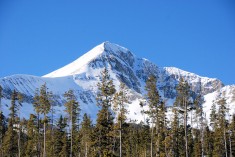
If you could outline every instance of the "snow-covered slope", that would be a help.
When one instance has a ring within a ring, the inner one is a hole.
[[[205,95],[212,93],[222,88],[228,91],[220,80],[204,77],[172,67],[159,67],[153,63],[146,59],[139,58],[136,56],[129,50],[119,45],[108,42],[104,42],[91,50],[73,62],[61,68],[41,77],[26,75],[16,75],[0,78],[0,84],[3,88],[4,99],[3,101],[5,113],[7,113],[7,106],[9,103],[10,95],[14,89],[24,94],[25,100],[25,104],[22,109],[26,111],[29,107],[33,102],[32,98],[36,89],[40,87],[43,83],[47,83],[48,88],[54,93],[56,99],[58,114],[63,114],[63,106],[60,105],[63,103],[63,96],[64,92],[70,89],[74,90],[81,105],[83,112],[87,112],[94,118],[98,109],[95,101],[95,97],[97,90],[97,84],[100,79],[102,70],[107,67],[116,87],[119,87],[120,82],[124,82],[129,89],[128,95],[129,95],[132,103],[129,106],[129,117],[133,119],[139,119],[143,117],[140,112],[139,101],[144,99],[145,89],[144,91],[145,82],[149,75],[152,74],[158,76],[158,87],[162,96],[168,100],[166,105],[172,105],[176,95],[175,89],[181,76],[190,83],[192,87],[192,91],[196,93],[200,92]],[[229,96],[234,96],[234,92]]]
[[[209,115],[210,117],[211,110],[210,110],[213,103],[215,103],[217,109],[219,108],[218,104],[216,102],[221,99],[224,98],[226,99],[227,107],[229,110],[230,115],[231,115],[235,114],[235,85],[227,85],[229,86],[224,86],[224,87],[212,93],[210,93],[204,96],[205,102],[203,106],[203,110],[205,111],[207,119],[209,120]],[[228,119],[232,117],[227,117]]]

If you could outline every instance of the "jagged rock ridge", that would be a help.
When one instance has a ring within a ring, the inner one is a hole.
[[[100,74],[103,69],[107,67],[113,80],[117,88],[122,81],[129,87],[129,93],[132,102],[129,106],[130,113],[129,117],[138,119],[140,114],[139,101],[144,99],[145,89],[144,91],[145,82],[149,75],[154,73],[158,78],[158,82],[157,84],[162,97],[168,100],[167,105],[171,106],[176,95],[175,89],[181,77],[182,77],[191,84],[193,93],[201,93],[205,96],[214,92],[218,92],[224,85],[220,80],[212,78],[202,77],[192,73],[173,67],[159,67],[153,63],[146,59],[139,58],[136,56],[129,50],[119,45],[108,42],[104,42],[91,50],[73,62],[59,69],[41,77],[26,75],[16,75],[0,78],[0,84],[3,88],[4,100],[3,102],[6,114],[7,112],[7,104],[9,103],[10,95],[14,89],[24,94],[25,98],[25,107],[31,108],[32,98],[36,89],[46,82],[48,87],[55,95],[58,113],[63,113],[63,93],[69,89],[73,89],[77,95],[78,100],[81,104],[83,112],[87,112],[92,115],[98,111],[95,100],[95,96],[97,91],[97,84],[100,79]],[[234,90],[229,91],[233,91],[230,97],[234,96]],[[234,86],[230,86],[229,89],[234,89]]]

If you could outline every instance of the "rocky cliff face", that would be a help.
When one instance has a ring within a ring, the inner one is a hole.
[[[77,95],[78,100],[81,104],[85,112],[96,112],[98,109],[95,101],[95,97],[97,90],[97,84],[99,81],[101,76],[100,74],[103,69],[107,67],[117,89],[121,81],[124,82],[129,89],[129,93],[132,104],[129,105],[131,111],[130,115],[131,119],[135,115],[140,114],[139,104],[138,106],[139,101],[144,99],[145,89],[144,91],[145,82],[149,75],[154,73],[158,78],[158,82],[157,84],[162,97],[169,100],[167,105],[172,105],[176,96],[176,92],[175,89],[181,77],[182,77],[192,86],[191,90],[195,93],[200,93],[205,96],[221,89],[224,85],[220,80],[199,76],[193,73],[187,72],[174,67],[159,67],[153,63],[146,59],[139,58],[127,49],[118,45],[107,42],[104,42],[91,50],[73,62],[57,70],[42,77],[23,75],[16,75],[0,78],[0,84],[3,88],[4,100],[5,106],[7,105],[10,95],[14,89],[24,94],[25,98],[25,102],[29,105],[32,103],[32,98],[36,89],[40,87],[43,83],[47,83],[48,88],[53,92],[57,101],[58,110],[64,111],[58,107],[63,103],[63,93],[69,89],[73,89]],[[231,97],[234,96],[234,90],[231,95]]]

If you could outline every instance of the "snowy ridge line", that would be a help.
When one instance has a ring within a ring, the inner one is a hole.
[[[4,109],[4,113],[8,113],[8,108],[10,101],[10,95],[13,90],[23,93],[29,99],[33,97],[37,88],[39,88],[42,84],[46,83],[48,88],[55,95],[58,104],[57,108],[59,112],[57,114],[63,114],[63,100],[64,102],[63,94],[70,89],[74,90],[77,96],[77,99],[81,105],[83,112],[89,113],[94,119],[98,110],[96,103],[95,96],[97,92],[97,84],[100,80],[101,76],[101,72],[106,66],[108,69],[111,77],[118,91],[120,82],[123,82],[128,88],[128,94],[132,103],[128,105],[129,113],[128,118],[134,120],[143,121],[143,117],[139,103],[144,100],[146,92],[145,91],[145,82],[150,74],[154,74],[158,76],[157,86],[160,94],[164,100],[167,100],[167,105],[169,106],[173,105],[176,95],[176,91],[175,89],[181,77],[182,77],[192,86],[191,90],[195,93],[201,93],[205,100],[203,108],[207,115],[209,115],[212,102],[220,98],[226,97],[228,105],[231,107],[231,113],[235,113],[235,85],[228,86],[224,86],[220,80],[213,78],[202,77],[196,74],[192,73],[173,67],[159,67],[147,59],[139,58],[126,48],[109,42],[104,42],[92,49],[82,56],[71,63],[42,77],[27,75],[23,75],[19,74],[0,78],[0,84],[3,88],[3,92],[4,98],[3,103]],[[32,108],[32,100],[24,103],[22,109],[25,113],[21,115],[27,115]]]

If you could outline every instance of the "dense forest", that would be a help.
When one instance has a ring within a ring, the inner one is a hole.
[[[81,115],[81,110],[74,91],[70,90],[64,93],[64,100],[65,114],[59,118],[53,107],[53,93],[50,92],[45,84],[40,87],[35,93],[33,105],[34,107],[34,113],[30,113],[29,119],[21,118],[20,114],[20,109],[22,105],[23,97],[19,92],[13,91],[11,98],[11,103],[9,108],[10,114],[5,116],[0,110],[0,156],[3,157],[123,157],[193,157],[191,156],[200,157],[230,157],[235,156],[235,115],[229,116],[229,109],[224,98],[217,101],[212,105],[210,117],[210,122],[207,121],[202,109],[203,99],[199,93],[192,100],[189,84],[181,78],[176,90],[177,94],[176,100],[171,109],[173,115],[171,120],[166,118],[166,113],[168,109],[165,105],[165,100],[160,97],[156,84],[157,80],[157,76],[151,76],[147,79],[145,88],[147,93],[145,97],[148,105],[148,110],[143,110],[143,115],[149,115],[145,122],[128,121],[127,116],[128,113],[127,106],[130,100],[126,94],[127,87],[121,83],[119,92],[116,89],[106,69],[102,72],[101,82],[97,84],[98,90],[96,99],[99,110],[96,121],[94,123],[87,114]],[[190,124],[188,124],[188,113],[194,111],[194,117]],[[3,98],[2,89],[0,85],[0,100]],[[144,107],[145,103],[140,103],[140,107]]]

